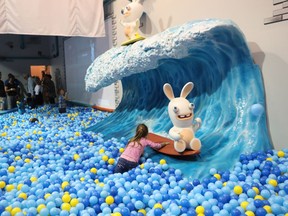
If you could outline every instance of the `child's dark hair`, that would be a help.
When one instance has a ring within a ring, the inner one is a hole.
[[[148,134],[148,127],[144,124],[139,124],[136,129],[136,133],[134,137],[130,139],[129,143],[130,142],[138,142],[141,146],[141,143],[139,142],[141,138],[146,137]]]

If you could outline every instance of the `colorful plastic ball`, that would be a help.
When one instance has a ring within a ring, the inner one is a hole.
[[[27,198],[27,194],[25,193],[20,193],[18,196],[18,197],[23,199],[26,200]]]
[[[112,165],[115,163],[115,159],[111,158],[109,158],[108,161],[109,164]]]
[[[90,169],[90,172],[96,174],[97,173],[97,169],[94,167]]]
[[[0,181],[0,189],[1,189],[5,188],[6,184],[4,181]]]
[[[72,198],[70,202],[70,204],[72,207],[76,207],[79,202],[80,201],[76,198]]]
[[[269,184],[275,187],[279,184],[278,183],[275,179],[270,179],[272,180],[269,180],[268,184]]]
[[[10,184],[6,185],[6,191],[9,192],[13,190],[15,188],[14,185]]]
[[[283,151],[278,151],[277,154],[277,156],[281,158],[285,156],[285,152]]]
[[[204,214],[205,210],[203,206],[197,206],[195,210],[197,214]]]
[[[68,203],[62,203],[61,208],[61,209],[69,212],[71,208],[71,205]]]
[[[238,186],[235,186],[233,190],[235,194],[239,195],[242,194],[243,190],[241,186],[237,185]]]
[[[103,155],[102,158],[102,160],[106,162],[107,160],[108,162],[109,157],[107,155]]]
[[[39,214],[41,210],[47,207],[46,206],[45,204],[40,204],[39,206],[38,204],[37,211]]]
[[[108,205],[112,205],[110,204],[114,203],[114,197],[112,196],[107,196],[105,200],[105,201]]]
[[[9,166],[8,168],[8,172],[13,173],[15,172],[15,167],[13,166]]]
[[[161,159],[159,163],[162,165],[166,164],[166,160],[165,159]]]
[[[74,154],[73,157],[73,158],[75,161],[81,158],[80,157],[78,154]]]
[[[250,216],[255,216],[254,212],[252,211],[247,211],[246,210],[245,215]]]
[[[158,208],[154,209],[154,215],[156,216],[160,216],[164,213],[162,209],[161,208]],[[172,213],[172,212],[171,211],[171,213]]]
[[[62,197],[62,201],[65,203],[69,203],[71,199],[71,196],[68,194],[64,194]]]
[[[261,116],[264,112],[264,108],[263,105],[259,104],[253,104],[250,109],[251,114],[257,117]]]

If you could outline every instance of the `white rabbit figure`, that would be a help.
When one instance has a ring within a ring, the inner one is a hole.
[[[163,85],[163,90],[165,94],[170,101],[168,105],[168,110],[169,116],[174,126],[169,130],[169,134],[174,141],[174,147],[176,151],[181,153],[186,149],[197,150],[201,150],[201,141],[197,138],[195,138],[194,134],[200,127],[202,122],[200,118],[195,118],[195,124],[193,124],[194,112],[193,113],[194,108],[194,104],[189,102],[186,98],[188,94],[192,91],[194,85],[192,82],[188,82],[182,89],[180,97],[175,98],[171,85],[167,83]]]
[[[125,35],[129,41],[135,39],[140,36],[138,32],[139,31],[140,19],[144,11],[142,4],[140,4],[140,0],[132,0],[132,2],[127,5],[123,8],[122,7],[121,13],[123,16],[123,20],[121,20],[121,24],[123,25],[125,29],[124,30]]]

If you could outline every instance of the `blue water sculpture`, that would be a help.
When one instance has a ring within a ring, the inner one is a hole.
[[[193,178],[203,178],[211,167],[221,170],[231,169],[239,159],[240,154],[266,150],[272,148],[266,121],[266,113],[262,114],[259,110],[260,105],[265,107],[264,89],[261,74],[258,66],[254,64],[244,36],[236,24],[229,20],[209,19],[189,22],[177,27],[170,28],[156,35],[128,46],[116,47],[109,50],[97,58],[87,70],[85,81],[87,91],[94,92],[121,79],[123,87],[123,98],[116,111],[104,120],[87,129],[102,133],[106,139],[113,137],[119,138],[123,136],[132,137],[137,124],[144,123],[149,126],[150,131],[168,137],[168,131],[172,126],[167,111],[168,101],[162,90],[162,86],[166,83],[170,83],[174,90],[175,95],[180,95],[181,88],[188,82],[192,81],[195,86],[192,93],[186,98],[195,104],[195,116],[202,118],[202,126],[196,134],[202,143],[201,154],[197,157],[185,159],[174,158],[158,154],[151,150],[145,153],[154,160],[164,159],[173,167],[181,169],[184,175]],[[253,105],[257,103],[258,109]]]

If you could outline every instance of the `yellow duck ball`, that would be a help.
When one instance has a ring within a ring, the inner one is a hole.
[[[113,204],[114,202],[114,197],[112,196],[107,196],[105,200],[105,202],[109,205]]]

